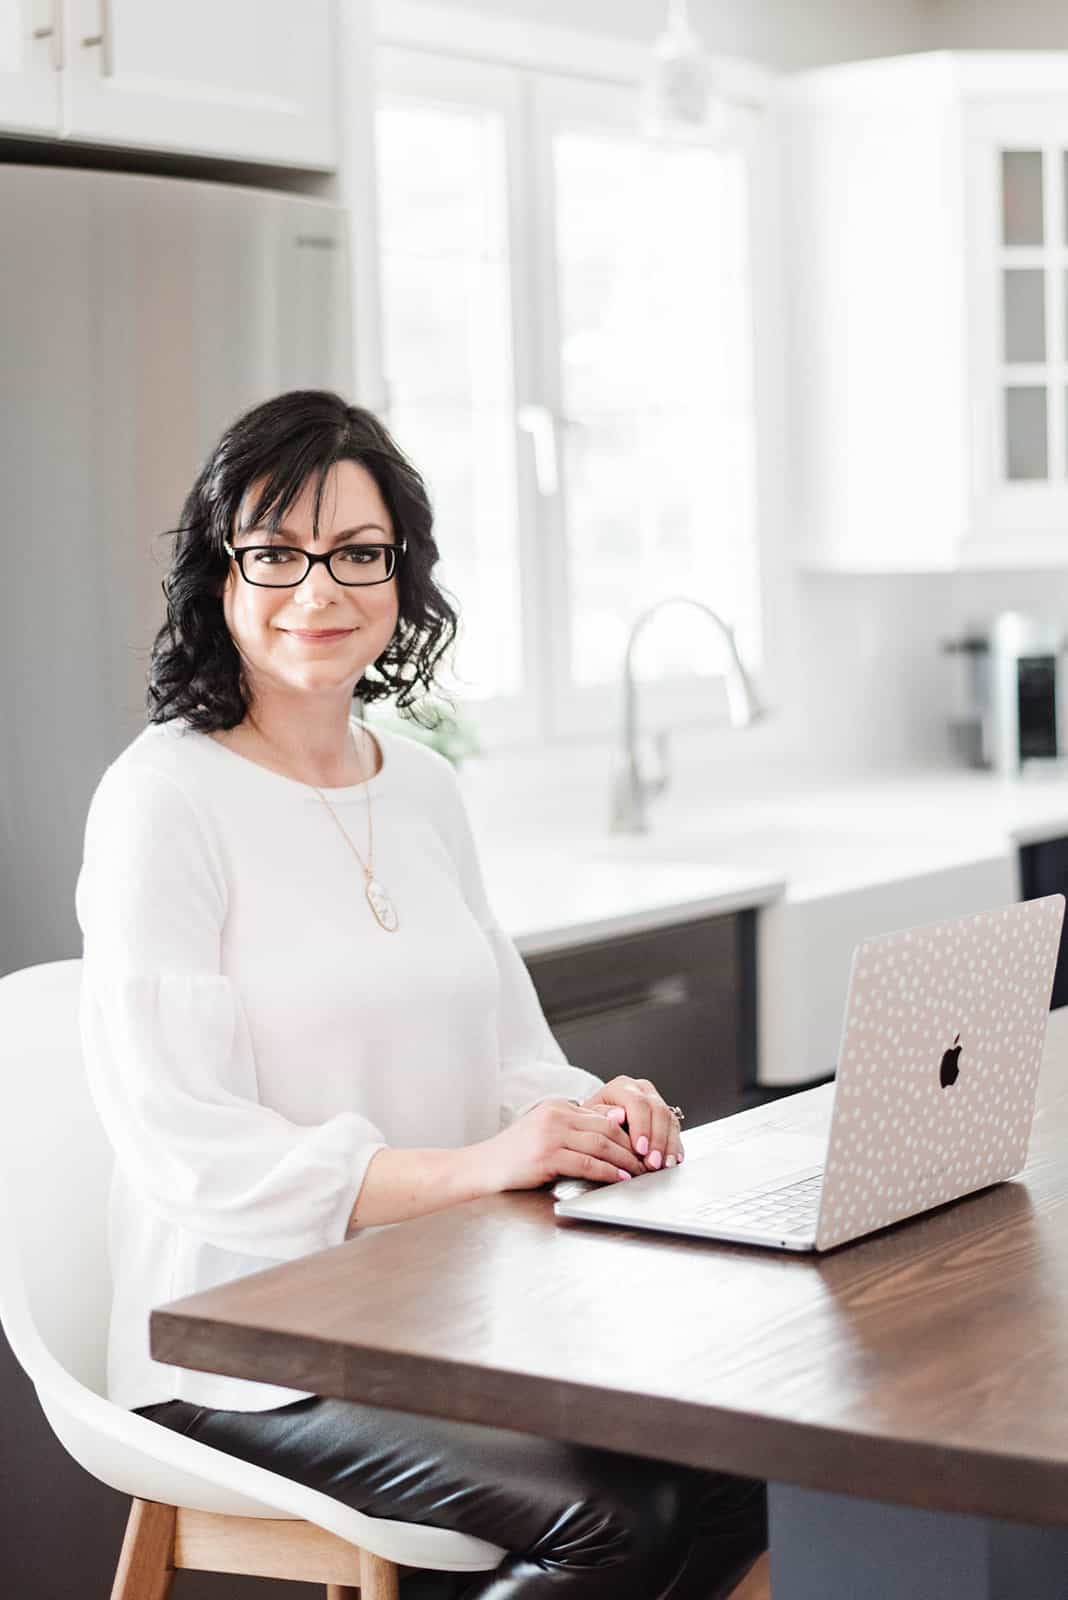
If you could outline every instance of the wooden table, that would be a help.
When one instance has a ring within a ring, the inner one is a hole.
[[[1030,1157],[1023,1178],[823,1257],[803,1257],[554,1220],[548,1192],[506,1195],[367,1234],[346,1244],[156,1310],[151,1319],[151,1351],[158,1360],[415,1412],[478,1422],[769,1479],[775,1600],[1062,1600],[1068,1592],[1068,1007],[1051,1018]],[[819,1118],[820,1090],[745,1115],[802,1127]],[[691,1160],[711,1135],[694,1129],[685,1142]]]

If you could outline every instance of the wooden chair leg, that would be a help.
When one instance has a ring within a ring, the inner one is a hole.
[[[738,1586],[732,1592],[728,1600],[771,1600],[770,1563],[769,1556],[766,1551],[749,1570]]]
[[[360,1556],[360,1573],[359,1600],[399,1600],[399,1569],[393,1562],[385,1560],[361,1549]],[[332,1595],[329,1600],[336,1600]]]
[[[174,1507],[134,1498],[132,1504],[111,1594],[111,1600],[166,1600],[174,1578],[173,1555],[176,1512]]]

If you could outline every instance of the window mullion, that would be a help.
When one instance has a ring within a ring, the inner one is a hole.
[[[555,493],[539,499],[538,612],[544,651],[540,681],[542,730],[547,739],[560,734],[559,710],[571,677],[570,650],[572,602],[568,545],[567,484],[562,465],[567,424],[563,411],[553,155],[554,118],[543,74],[529,73],[526,78],[527,147],[530,154],[530,188],[532,244],[532,325],[536,328],[538,403],[546,407],[555,431],[557,467]]]

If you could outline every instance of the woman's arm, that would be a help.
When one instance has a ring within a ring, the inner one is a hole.
[[[169,778],[150,770],[113,771],[101,782],[90,809],[76,908],[85,939],[80,1020],[87,1076],[98,1111],[128,1181],[157,1215],[219,1249],[272,1260],[289,1259],[341,1241],[369,1161],[386,1139],[368,1119],[348,1110],[317,1124],[297,1124],[259,1101],[257,1069],[249,1026],[235,985],[220,970],[220,934],[227,907],[227,877],[196,807]]]
[[[491,1139],[457,1149],[379,1149],[371,1158],[349,1222],[347,1237],[360,1228],[398,1222],[506,1190],[536,1188],[561,1176],[578,1177],[597,1182],[620,1182],[644,1170],[614,1115],[582,1108],[564,1100],[544,1100]]]

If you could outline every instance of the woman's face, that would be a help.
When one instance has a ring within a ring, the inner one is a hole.
[[[244,663],[249,686],[255,700],[274,690],[340,694],[349,699],[356,682],[387,647],[399,621],[397,576],[374,586],[340,586],[323,564],[314,564],[298,587],[270,588],[247,583],[232,560],[222,595],[225,621]],[[395,542],[390,518],[374,478],[361,465],[344,460],[330,470],[324,485],[317,540],[313,537],[314,479],[306,484],[276,533],[245,526],[262,484],[254,483],[244,497],[231,542],[235,546],[286,545],[321,554],[343,545],[384,544]]]

